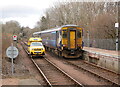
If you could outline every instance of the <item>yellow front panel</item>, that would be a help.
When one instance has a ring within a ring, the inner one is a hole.
[[[70,31],[70,48],[74,49],[75,47],[75,31]]]

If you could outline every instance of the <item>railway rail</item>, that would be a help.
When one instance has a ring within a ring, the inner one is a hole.
[[[68,60],[62,59],[65,61],[70,65],[74,66],[75,67],[79,69],[81,69],[90,73],[98,77],[103,79],[103,80],[110,82],[111,84],[116,87],[116,86],[119,86],[120,85],[119,82],[117,80],[114,80],[114,78],[108,78],[111,77],[110,75],[114,75],[114,77],[118,79],[118,77],[117,77],[118,75],[116,73],[110,72],[108,70],[102,69],[102,68],[95,65],[87,62],[82,62],[82,63],[79,63],[79,65],[77,65],[75,61],[68,61]],[[104,75],[100,74],[100,73],[97,73],[102,71]],[[84,86],[82,84],[79,84],[80,86]],[[48,60],[49,61],[48,59],[45,58],[46,61]],[[39,67],[35,64],[36,65],[36,67]],[[52,63],[53,65],[54,63]],[[35,63],[35,62],[32,62]],[[43,77],[46,78],[46,77]],[[107,76],[107,75],[109,75]],[[32,59],[33,60],[33,59]],[[80,61],[79,61],[80,62]],[[55,66],[56,66],[56,65]],[[97,71],[97,72],[96,71]],[[112,76],[113,77],[113,76]],[[47,81],[47,80],[46,80]],[[49,80],[48,80],[49,81]],[[49,84],[50,85],[50,84]]]
[[[74,87],[72,86],[78,87],[82,87],[84,86],[69,75],[66,73],[61,69],[53,63],[47,59],[45,58],[43,59],[37,60],[37,61],[33,59],[32,60],[36,66],[37,68],[43,76],[47,82],[50,86],[61,85],[68,85]],[[42,64],[39,63],[43,62],[42,63]]]
[[[43,58],[38,60],[31,58],[32,61],[38,70],[39,70],[40,74],[42,74],[42,75],[45,80],[48,86],[49,85],[51,87],[58,85],[69,85],[69,87],[84,87],[84,85],[83,85],[79,82],[77,81],[65,72],[60,68],[53,63],[49,60],[47,58]],[[26,52],[28,55],[28,52],[24,46],[23,46],[24,42],[21,43],[23,47]]]
[[[120,84],[119,84],[119,80],[116,80],[114,81],[115,78],[118,78],[118,76],[114,74],[111,74],[111,72],[108,72],[104,70],[103,72],[103,69],[93,66],[92,65],[90,66],[90,64],[89,63],[82,63],[83,64],[77,65],[74,63],[70,61],[67,61],[68,64],[72,65],[80,69],[84,70],[84,71],[86,71],[98,77],[101,78],[109,82],[113,85],[115,85],[115,86],[119,86]],[[114,75],[112,77],[114,77],[114,78],[111,78],[111,76],[110,75]],[[105,75],[103,76],[103,74]],[[92,67],[90,68],[90,67]],[[100,72],[98,73],[98,72]],[[96,72],[97,71],[97,72]],[[101,73],[101,74],[100,73]],[[107,75],[106,75],[107,74]]]
[[[98,77],[103,79],[104,80],[108,81],[109,82],[113,85],[116,86],[120,86],[120,82],[119,84],[120,78],[119,80],[120,75],[114,72],[107,70],[104,68],[98,66],[90,63],[89,62],[85,62],[84,60],[77,61],[79,60],[76,61],[75,59],[74,61],[72,60],[73,61],[67,60],[62,58],[61,60],[67,62],[67,64],[71,65],[79,69],[81,69],[94,75]]]

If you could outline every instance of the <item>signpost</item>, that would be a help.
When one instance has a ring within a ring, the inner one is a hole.
[[[6,55],[10,58],[11,58],[12,62],[12,68],[11,66],[12,71],[12,75],[13,75],[14,69],[13,65],[14,67],[13,63],[13,59],[17,57],[19,53],[17,48],[14,46],[13,47],[13,43],[12,42],[11,46],[8,47],[6,51]]]

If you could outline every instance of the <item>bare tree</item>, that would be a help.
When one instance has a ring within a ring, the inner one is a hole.
[[[2,32],[5,33],[17,34],[18,35],[20,31],[20,26],[18,22],[16,21],[10,21],[6,22],[6,23],[2,25]]]
[[[46,29],[67,24],[76,24],[83,28],[84,32],[84,37],[85,39],[89,37],[91,40],[98,39],[115,39],[115,34],[114,23],[117,22],[118,18],[117,17],[117,3],[115,2],[75,2],[71,1],[73,2],[67,2],[63,3],[59,2],[52,7],[46,10],[46,14],[44,18],[41,18],[45,21],[41,20],[38,22],[41,29],[45,24],[44,30],[46,27]]]

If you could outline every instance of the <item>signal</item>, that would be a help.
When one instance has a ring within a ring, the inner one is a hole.
[[[13,35],[13,40],[16,41],[17,39],[17,35]]]

